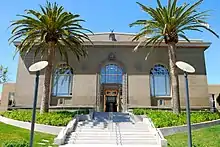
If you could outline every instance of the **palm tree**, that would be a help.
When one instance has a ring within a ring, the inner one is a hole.
[[[30,10],[26,10],[26,15],[17,15],[23,18],[14,22],[10,25],[13,26],[12,35],[9,39],[10,43],[19,40],[20,42],[19,46],[17,47],[17,51],[22,55],[23,55],[32,51],[37,55],[41,55],[43,57],[48,61],[48,65],[45,71],[45,75],[43,95],[41,103],[41,113],[48,112],[49,102],[51,87],[51,80],[53,68],[54,60],[57,53],[68,62],[68,57],[69,53],[73,53],[79,61],[81,57],[87,57],[87,52],[85,49],[83,44],[85,40],[92,42],[84,32],[85,31],[93,33],[89,30],[84,28],[79,24],[85,20],[79,18],[80,15],[64,11],[64,8],[56,3],[51,4],[50,2],[47,2],[45,7],[40,5],[40,11]]]
[[[180,111],[179,86],[177,66],[175,65],[176,61],[176,45],[178,42],[180,37],[184,39],[189,42],[190,42],[185,33],[187,31],[197,31],[202,32],[202,29],[206,30],[210,32],[216,36],[219,37],[213,30],[208,27],[206,20],[208,15],[206,11],[198,12],[197,8],[204,0],[199,0],[195,3],[191,5],[192,4],[184,4],[177,7],[177,0],[168,0],[168,4],[164,7],[159,0],[157,0],[157,7],[153,8],[146,6],[138,2],[137,3],[142,9],[145,12],[151,17],[146,20],[138,20],[131,24],[130,23],[130,27],[135,26],[140,26],[142,27],[140,31],[133,39],[133,41],[137,41],[149,35],[151,37],[144,39],[143,43],[145,47],[150,44],[154,46],[159,44],[164,41],[168,46],[168,53],[170,73],[172,85],[173,112],[179,115]],[[138,50],[137,46],[134,50]],[[147,57],[150,54],[148,53]]]

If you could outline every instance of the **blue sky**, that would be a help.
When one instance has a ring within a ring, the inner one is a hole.
[[[80,14],[82,18],[86,20],[84,26],[88,28],[94,32],[107,32],[113,29],[117,32],[137,32],[139,28],[131,28],[127,25],[137,19],[147,18],[148,16],[140,10],[137,4],[135,2],[138,0],[56,0],[57,3],[64,6],[65,10]],[[0,57],[0,64],[9,67],[9,74],[10,82],[15,82],[16,80],[17,67],[18,61],[18,56],[13,61],[13,58],[15,47],[8,44],[8,39],[10,36],[10,29],[8,29],[11,20],[19,19],[15,14],[24,14],[24,9],[38,9],[40,4],[44,5],[46,2],[46,0],[20,0],[16,2],[13,0],[5,0],[1,2],[0,17],[1,18],[0,25],[0,48],[1,52]],[[211,34],[207,32],[202,33],[193,32],[189,32],[188,35],[190,38],[197,39],[202,39],[206,41],[213,42],[211,46],[205,53],[207,71],[209,84],[220,84],[220,68],[216,67],[220,62],[220,53],[219,48],[220,44],[220,40]],[[219,18],[220,11],[219,7],[220,3],[220,0],[205,0],[199,9],[204,10],[211,9],[209,23],[214,30],[220,34],[220,16]],[[147,5],[154,6],[156,5],[156,0],[139,0],[137,1]],[[196,0],[179,0],[181,4],[181,2],[188,2],[192,3]],[[162,2],[166,2],[168,0],[162,0]],[[54,0],[49,1],[54,2]]]

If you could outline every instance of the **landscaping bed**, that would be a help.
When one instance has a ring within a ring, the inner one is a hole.
[[[90,112],[87,110],[81,110],[79,111],[70,112],[68,111],[53,111],[48,113],[40,114],[38,110],[36,113],[36,123],[41,124],[56,126],[66,126],[70,120],[72,120],[75,115],[78,114],[87,114]],[[10,118],[16,120],[27,122],[31,122],[32,116],[32,111],[30,110],[13,110],[11,111],[1,112],[0,115],[4,117]]]
[[[220,125],[216,125],[218,126],[215,126],[198,130],[196,130],[192,131],[192,135],[193,147],[218,147],[220,143]],[[188,140],[187,132],[183,133],[180,133],[173,135],[165,137],[167,139],[168,143],[168,147],[186,147],[188,146],[187,141],[188,143],[187,138]]]
[[[28,147],[30,132],[29,130],[23,129],[9,125],[5,124],[0,122],[0,146],[11,147]],[[54,146],[53,143],[53,141],[55,137],[54,135],[47,134],[43,133],[35,132],[34,137],[34,147],[50,146]]]
[[[150,118],[151,118],[155,126],[156,127],[158,128],[175,126],[184,125],[186,124],[186,114],[187,113],[183,112],[179,115],[177,115],[170,111],[164,110],[159,110],[141,109],[133,109],[133,113],[137,115],[145,115]],[[218,113],[212,113],[208,111],[194,111],[196,112],[191,112],[191,122],[193,123],[197,123],[209,121],[220,119],[220,114]]]

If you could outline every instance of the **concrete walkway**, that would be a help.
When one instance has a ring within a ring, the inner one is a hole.
[[[58,135],[60,131],[65,127],[61,127],[53,126],[38,124],[35,124],[35,131],[45,133],[56,135]],[[0,116],[0,122],[14,126],[30,130],[31,127],[31,123],[29,122],[25,122],[11,119]]]

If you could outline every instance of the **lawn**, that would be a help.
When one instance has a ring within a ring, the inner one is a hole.
[[[192,135],[193,141],[193,147],[216,147],[220,146],[220,125],[216,126],[215,126],[208,128],[206,128],[198,130],[193,131]],[[168,141],[168,147],[187,147],[187,133],[179,133],[177,134],[165,137]]]
[[[10,140],[25,140],[29,142],[29,139],[30,131],[25,129],[20,128],[5,124],[0,122],[0,146],[2,146],[3,142]],[[41,147],[43,146],[37,143],[43,142],[41,141],[44,139],[49,141],[49,143],[46,143],[47,145],[48,146],[53,144],[53,139],[56,137],[53,135],[47,134],[36,132],[35,131],[34,142],[34,147]]]

